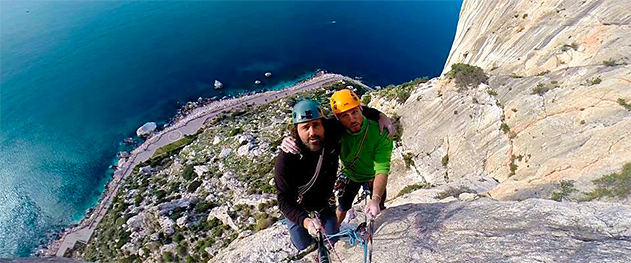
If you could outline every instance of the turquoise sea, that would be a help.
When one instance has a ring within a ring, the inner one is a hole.
[[[135,129],[147,121],[165,122],[187,101],[203,97],[221,96],[265,88],[276,88],[289,84],[320,69],[352,76],[360,76],[370,85],[396,84],[419,77],[440,75],[454,37],[461,1],[322,1],[132,1],[3,1],[0,7],[0,257],[27,257],[61,229],[79,221],[86,210],[95,204],[111,174],[109,167],[118,151],[126,148],[120,142],[135,134]],[[227,86],[219,92],[211,88],[216,78]],[[267,80],[262,74],[270,70],[274,75]],[[261,86],[254,86],[255,78],[264,81]]]

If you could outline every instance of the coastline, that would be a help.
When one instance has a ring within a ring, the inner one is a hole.
[[[131,173],[136,165],[150,159],[154,152],[161,147],[178,140],[184,136],[194,134],[204,127],[206,122],[223,113],[252,106],[262,105],[274,100],[301,92],[318,88],[342,80],[359,82],[343,75],[319,72],[310,78],[281,89],[245,95],[229,99],[211,102],[177,115],[173,118],[173,122],[160,131],[151,136],[139,146],[132,150],[127,158],[121,158],[110,181],[105,186],[104,191],[94,207],[89,210],[79,223],[62,230],[57,239],[51,241],[46,248],[37,250],[36,255],[41,256],[53,256],[62,257],[68,249],[72,249],[77,242],[87,243],[103,217],[107,212],[122,183]],[[363,85],[369,89],[370,87]]]

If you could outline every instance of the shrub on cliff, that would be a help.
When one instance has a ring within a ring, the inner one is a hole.
[[[542,96],[547,92],[551,89],[550,88],[546,86],[546,85],[542,83],[538,83],[538,85],[532,90],[531,94],[535,95],[536,94]]]
[[[629,104],[626,100],[622,98],[618,98],[617,101],[618,104],[622,106],[627,110],[631,111],[631,104]]]
[[[588,193],[584,200],[591,200],[603,198],[607,197],[612,198],[625,198],[631,195],[631,163],[626,163],[622,169],[619,173],[613,173],[592,181],[597,187],[592,191]]]
[[[488,82],[488,76],[484,72],[482,68],[462,63],[451,64],[451,70],[445,74],[449,79],[455,79],[456,86],[461,90],[462,90],[469,86],[476,87],[480,84]]]
[[[574,186],[574,181],[572,180],[561,180],[559,183],[559,189],[552,194],[551,199],[557,201],[561,201],[564,199],[568,198],[569,195],[573,193],[578,191]]]
[[[410,96],[415,87],[422,83],[426,83],[429,79],[426,77],[418,78],[414,80],[407,82],[397,86],[390,85],[383,89],[376,92],[379,95],[389,100],[395,100],[400,103],[404,103]]]
[[[369,93],[365,93],[367,94],[362,95],[361,100],[363,105],[368,105],[372,99],[372,97]]]
[[[184,169],[183,168],[182,176],[184,179],[188,181],[188,180],[192,179],[194,170],[193,165],[186,165]]]
[[[196,191],[195,190],[203,183],[201,181],[195,180],[197,181],[193,181],[188,187],[187,190],[192,193]]]

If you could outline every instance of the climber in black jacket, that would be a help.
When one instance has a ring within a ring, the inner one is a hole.
[[[338,167],[341,135],[344,131],[344,127],[334,119],[323,118],[317,102],[310,100],[304,100],[299,102],[293,107],[291,136],[294,137],[300,149],[300,154],[293,154],[280,151],[275,166],[275,180],[280,210],[289,221],[288,225],[292,243],[300,250],[307,248],[313,241],[312,237],[322,230],[327,234],[338,233],[338,226],[335,211],[335,203],[331,203]],[[364,114],[368,119],[377,120],[382,117],[387,119],[384,125],[391,125],[390,120],[378,111],[364,106]],[[314,212],[318,212],[320,220],[309,216]]]

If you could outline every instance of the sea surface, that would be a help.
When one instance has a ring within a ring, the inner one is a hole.
[[[360,76],[370,85],[398,84],[418,77],[439,75],[449,52],[455,33],[461,1],[351,1],[345,2],[271,1],[8,1],[2,0],[0,7],[0,257],[26,257],[62,228],[77,222],[98,199],[111,175],[116,153],[126,148],[120,141],[135,134],[136,129],[147,121],[167,122],[185,102],[202,97],[234,95],[253,90],[281,88],[322,69],[351,76]],[[212,88],[215,79],[222,81],[226,87],[218,91]],[[262,76],[267,71],[274,73],[270,79]],[[260,86],[253,85],[256,78],[263,82]]]

